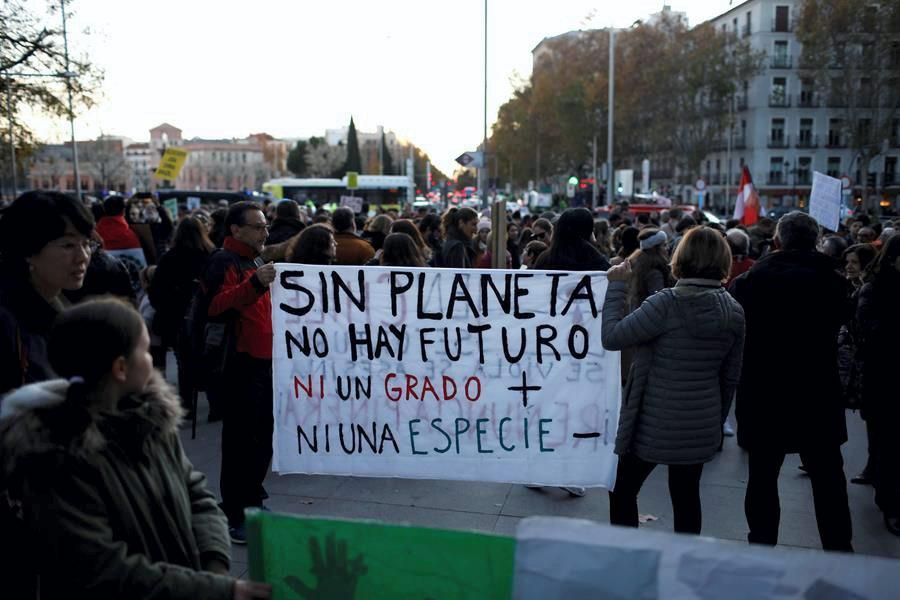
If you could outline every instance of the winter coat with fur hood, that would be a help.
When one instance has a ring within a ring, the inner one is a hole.
[[[206,571],[228,572],[230,550],[226,522],[205,482],[205,476],[194,469],[183,451],[177,432],[182,413],[177,395],[156,373],[144,393],[124,398],[114,411],[92,410],[67,397],[70,384],[60,379],[23,387],[4,399],[0,421],[0,492],[17,508],[22,538],[16,547],[24,562],[36,569],[41,598],[224,599],[233,597],[234,578]]]

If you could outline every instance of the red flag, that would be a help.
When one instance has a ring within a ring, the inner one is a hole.
[[[758,221],[760,205],[759,197],[754,187],[748,167],[744,164],[736,200],[733,218],[740,220],[742,224],[749,226],[754,224]]]

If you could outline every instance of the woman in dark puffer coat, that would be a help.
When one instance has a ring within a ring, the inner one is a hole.
[[[610,494],[610,522],[617,525],[638,527],[637,495],[644,481],[657,465],[667,465],[676,532],[700,534],[702,521],[699,488],[703,464],[715,456],[720,445],[723,425],[739,380],[744,336],[744,311],[721,286],[730,274],[732,256],[720,232],[702,226],[686,233],[671,260],[676,286],[653,294],[624,319],[630,269],[629,261],[608,270],[609,285],[603,310],[602,343],[607,351],[636,347],[623,395],[615,452],[620,456],[616,482]]]

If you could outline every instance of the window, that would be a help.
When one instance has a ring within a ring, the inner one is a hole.
[[[809,78],[802,78],[801,82],[800,101],[799,106],[804,107],[817,107],[817,104],[815,100],[814,84],[814,80]]]
[[[745,16],[745,20],[744,35],[749,36],[751,32],[752,28],[752,12],[748,11]]]
[[[857,139],[864,143],[869,140],[871,132],[871,118],[863,118],[858,120],[857,129]]]
[[[771,120],[771,129],[770,138],[773,144],[778,143],[784,143],[784,137],[785,120],[781,118],[777,118]]]
[[[897,156],[890,156],[885,158],[884,179],[884,185],[893,185],[897,183],[896,175],[898,158]]]
[[[900,68],[900,42],[893,42],[891,47],[890,62],[890,66],[893,68]]]
[[[892,121],[891,132],[891,147],[900,147],[900,119],[895,119]]]
[[[733,20],[733,30],[736,36],[739,32],[738,18],[735,17]]]
[[[790,67],[788,51],[788,42],[783,40],[774,42],[773,67],[780,67],[785,68]]]
[[[837,178],[841,177],[841,157],[828,157],[827,162],[827,168],[826,175]]]
[[[814,139],[813,137],[814,121],[810,118],[801,118],[800,122],[798,140],[798,147],[807,147],[805,148],[816,147],[813,143]]]
[[[829,119],[828,144],[831,147],[843,147],[842,143],[843,139],[842,131],[843,127],[843,123],[841,119]]]
[[[783,157],[771,157],[770,161],[769,178],[768,182],[771,184],[782,184],[784,181],[784,164]]]
[[[770,98],[770,106],[781,107],[790,106],[787,95],[787,80],[783,77],[777,77],[772,79],[772,90]]]
[[[811,157],[800,157],[798,159],[795,182],[795,185],[811,185],[811,165],[812,161]]]
[[[775,17],[773,25],[773,31],[780,32],[790,32],[789,13],[789,6],[775,6]]]

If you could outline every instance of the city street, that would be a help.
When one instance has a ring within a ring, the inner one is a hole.
[[[266,505],[275,511],[307,515],[374,520],[440,528],[477,530],[513,536],[518,522],[525,517],[540,515],[582,518],[608,522],[608,498],[604,489],[588,490],[584,498],[572,498],[563,490],[548,488],[533,491],[521,485],[469,482],[270,474],[266,483],[269,498]],[[746,456],[732,437],[726,439],[723,452],[705,467],[701,484],[704,535],[741,542],[747,539],[743,505],[747,469]],[[781,545],[802,548],[820,548],[809,480],[798,468],[799,458],[794,454],[787,458],[779,480],[782,512],[780,538]],[[872,500],[872,487],[849,484],[849,491],[854,531],[853,543],[857,553],[900,558],[900,539],[888,533]],[[182,438],[187,454],[197,468],[208,475],[210,489],[218,493],[220,423],[205,424],[207,409],[202,395],[196,440],[190,440],[190,426],[183,427]],[[640,527],[663,531],[672,531],[672,510],[669,502],[665,468],[657,468],[643,487],[639,507],[641,515],[656,517]],[[866,458],[865,428],[857,413],[848,416],[850,442],[843,447],[847,478],[863,469]],[[233,547],[232,574],[243,575],[247,568],[246,547]],[[174,362],[170,356],[169,381],[174,379]]]

